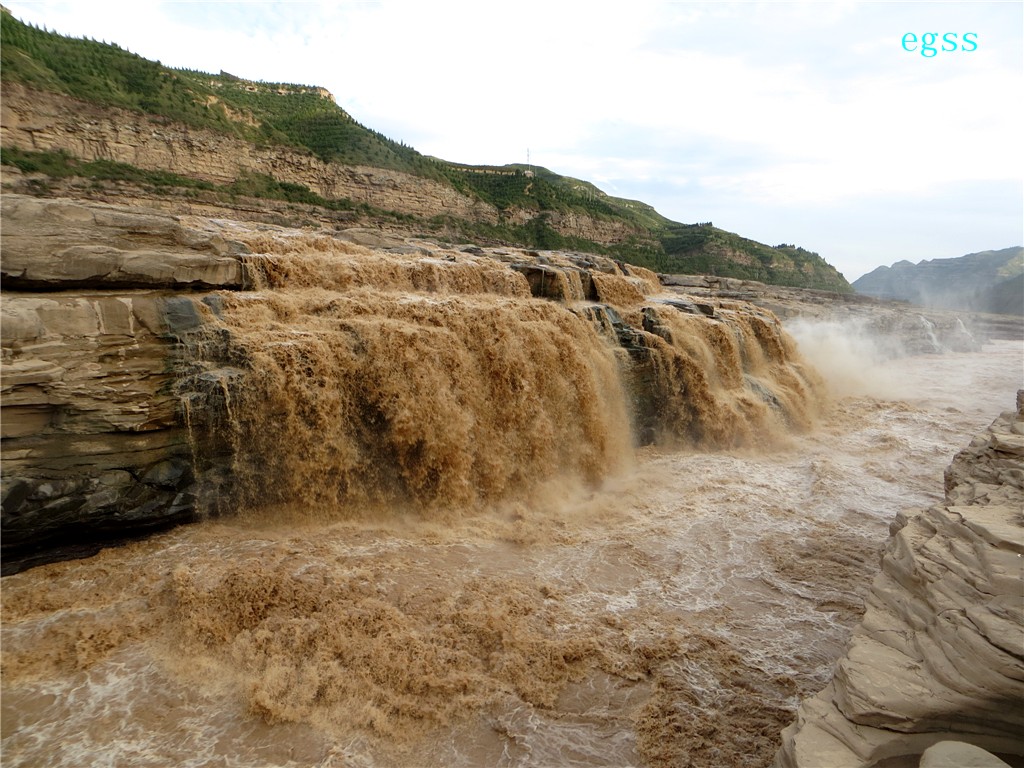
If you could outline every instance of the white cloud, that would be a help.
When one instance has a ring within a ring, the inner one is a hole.
[[[1019,3],[679,3],[650,0],[607,6],[570,2],[314,2],[275,3],[33,2],[9,1],[15,15],[73,34],[104,38],[163,63],[260,79],[324,85],[358,121],[431,155],[473,163],[523,162],[529,147],[533,162],[643,198],[674,219],[703,220],[708,210],[721,214],[740,232],[757,238],[765,209],[801,228],[801,217],[838,215],[846,207],[868,212],[873,200],[895,205],[927,206],[941,188],[945,206],[951,189],[1020,183],[1024,159],[1017,135],[1023,117]],[[926,58],[898,47],[904,31],[969,31],[979,34],[979,51]],[[823,253],[856,250],[857,244],[814,231],[822,240],[807,245]],[[991,212],[974,223],[975,250],[993,246]],[[1003,223],[1020,227],[1021,213],[1005,196],[992,198]],[[899,231],[898,220],[883,216],[895,250],[921,234]],[[949,240],[946,214],[935,209],[933,247]],[[864,239],[864,261],[884,258],[875,239]],[[802,230],[774,239],[803,242]]]

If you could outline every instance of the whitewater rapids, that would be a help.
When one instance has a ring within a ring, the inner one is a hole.
[[[943,470],[959,448],[1013,402],[1024,360],[1020,342],[999,342],[979,353],[904,358],[877,365],[869,395],[834,380],[833,390],[846,392],[820,418],[817,427],[770,448],[717,453],[641,451],[633,466],[606,478],[598,490],[552,482],[534,503],[506,502],[496,510],[428,521],[412,515],[326,524],[277,523],[266,511],[190,526],[87,559],[41,567],[3,579],[3,758],[6,766],[455,766],[762,766],[769,763],[800,698],[823,687],[858,615],[894,514],[941,500]],[[812,358],[826,378],[838,368]]]

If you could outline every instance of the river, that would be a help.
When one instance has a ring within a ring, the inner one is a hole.
[[[812,429],[760,446],[713,452],[644,448],[598,486],[548,480],[531,498],[468,511],[320,522],[276,508],[238,514],[183,528],[81,560],[43,566],[3,579],[3,736],[4,766],[299,766],[387,768],[402,766],[765,766],[801,698],[823,687],[859,613],[895,513],[941,501],[944,469],[956,452],[1013,402],[1024,360],[1020,342],[998,342],[977,353],[934,355],[843,365],[805,350],[836,395]]]

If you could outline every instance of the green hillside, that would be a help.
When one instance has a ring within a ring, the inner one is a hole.
[[[253,82],[222,72],[218,75],[165,67],[113,44],[66,37],[20,22],[4,10],[0,46],[3,80],[82,99],[102,106],[127,109],[226,134],[261,145],[279,144],[310,152],[324,161],[391,169],[438,181],[505,211],[525,211],[533,215],[527,225],[494,225],[447,219],[420,223],[425,227],[465,236],[534,247],[591,250],[664,272],[705,273],[845,292],[852,290],[844,278],[819,255],[793,246],[770,247],[713,227],[710,223],[690,225],[669,221],[645,203],[608,196],[589,182],[559,175],[547,169],[513,164],[499,167],[463,165],[426,156],[358,123],[321,88],[296,84]],[[114,164],[75,162],[74,158],[5,150],[4,161],[36,172],[104,178],[154,177],[153,173]],[[551,214],[575,212],[600,220],[625,223],[638,232],[629,241],[611,246],[562,235],[551,223]],[[300,186],[263,178],[256,186],[259,195],[339,208],[359,207],[345,200],[326,201]],[[163,186],[197,186],[196,182],[163,174]],[[244,179],[224,194],[240,194],[253,183]]]

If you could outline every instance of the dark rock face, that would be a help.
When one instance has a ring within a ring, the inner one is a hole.
[[[180,347],[171,329],[181,322],[181,307],[194,299],[153,295],[118,296],[91,294],[6,294],[3,303],[3,411],[2,546],[5,572],[17,567],[18,558],[42,546],[59,546],[93,539],[123,536],[126,530],[147,530],[192,518],[190,447],[177,413],[177,402],[170,392],[171,374]]]
[[[244,269],[239,256],[245,249],[216,235],[187,228],[176,217],[118,207],[5,195],[3,201],[3,411],[2,426],[3,474],[0,518],[4,573],[34,562],[42,550],[88,552],[99,543],[196,519],[192,451],[172,384],[183,353],[182,339],[214,313],[193,288],[240,288]]]
[[[58,557],[65,551],[81,554],[96,551],[105,543],[160,530],[196,519],[194,495],[190,492],[192,474],[188,456],[172,456],[150,466],[132,467],[130,461],[118,462],[134,470],[116,469],[99,473],[78,474],[60,479],[26,476],[3,482],[2,517],[4,543],[3,574],[13,573],[35,563],[49,560],[44,551]]]
[[[858,293],[879,298],[907,301],[919,306],[942,309],[956,309],[999,314],[1024,315],[1024,248],[1017,247],[971,254],[958,258],[923,261],[915,265],[907,261],[900,261],[890,266],[882,266],[855,281],[852,286]]]

